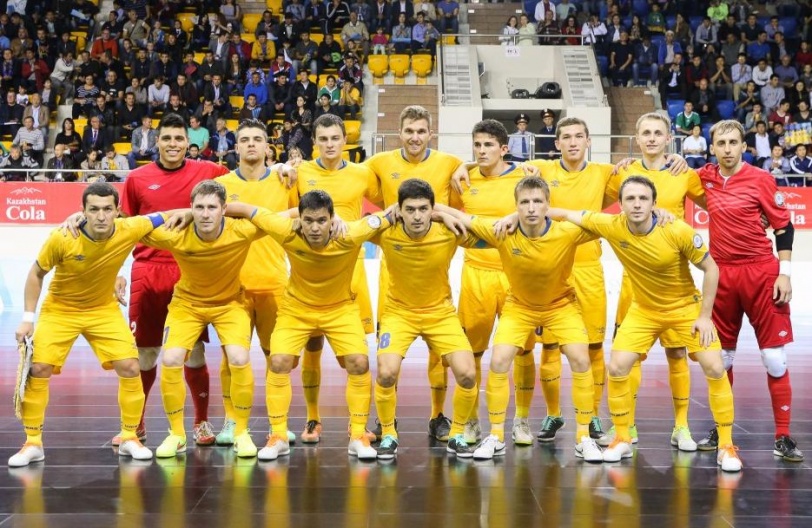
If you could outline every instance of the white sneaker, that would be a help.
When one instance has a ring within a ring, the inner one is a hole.
[[[624,458],[630,458],[634,455],[630,443],[616,440],[608,447],[603,452],[603,462],[618,462]]]
[[[45,457],[42,445],[26,443],[17,453],[9,458],[8,462],[8,466],[13,467],[23,467],[29,465],[30,463],[43,461]]]
[[[133,438],[124,441],[119,445],[118,452],[119,456],[127,456],[131,457],[135,460],[152,460],[153,454],[151,450],[143,445],[137,438]]]
[[[290,448],[289,443],[286,438],[284,438],[278,435],[269,435],[266,445],[259,451],[257,456],[260,461],[270,461],[275,460],[280,456],[288,455],[290,452]]]
[[[718,447],[717,463],[724,472],[740,472],[743,466],[737,452],[738,448],[732,445]]]
[[[513,423],[512,438],[516,445],[527,446],[533,444],[534,439],[530,427],[528,418],[515,418]]]
[[[497,436],[493,435],[488,435],[474,451],[473,456],[474,460],[487,460],[492,459],[496,456],[505,456],[505,443],[499,440]]]
[[[480,442],[482,433],[479,420],[470,420],[465,424],[464,431],[463,435],[466,443],[470,445]]]
[[[593,462],[598,463],[604,461],[604,455],[594,439],[591,438],[587,435],[583,435],[579,444],[575,444],[575,456],[583,459],[587,462]]]
[[[690,431],[687,427],[682,426],[680,427],[674,427],[670,441],[672,446],[676,447],[681,451],[692,452],[697,450],[697,443],[692,438]]]
[[[351,439],[348,446],[348,454],[350,455],[357,456],[359,460],[377,460],[377,450],[371,446],[369,441],[365,436],[352,438]]]

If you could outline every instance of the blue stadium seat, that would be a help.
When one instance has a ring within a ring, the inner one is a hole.
[[[779,23],[784,29],[784,36],[789,39],[792,39],[798,37],[797,30],[798,22],[796,18],[788,17],[783,17],[779,19]]]
[[[684,100],[667,100],[667,108],[670,119],[674,121],[679,113],[683,111],[685,102]]]
[[[651,37],[651,41],[654,46],[659,50],[660,47],[665,44],[665,36],[661,35],[655,35]]]
[[[524,0],[523,3],[524,8],[524,12],[528,14],[531,22],[535,22],[533,16],[535,11],[535,7],[538,2],[537,0]]]
[[[633,0],[632,5],[632,13],[637,15],[643,18],[649,13],[649,5],[647,0]]]
[[[736,103],[731,100],[722,100],[717,102],[717,108],[719,115],[721,119],[732,119],[734,116]]]
[[[704,138],[705,138],[707,143],[710,144],[710,129],[713,125],[713,123],[705,123],[701,125],[701,133]]]
[[[628,15],[621,20],[622,25],[627,29],[631,28],[632,20],[632,15]]]
[[[689,19],[689,23],[693,34],[694,33],[695,34],[698,27],[702,22],[704,18],[703,16],[690,16]],[[762,26],[764,25],[760,26],[758,27],[764,27]]]
[[[667,29],[674,29],[674,28],[676,24],[676,15],[666,15],[665,20],[666,18],[666,25]]]
[[[749,164],[753,164],[755,160],[753,156],[750,152],[745,152],[742,157],[743,161]]]
[[[608,76],[609,65],[609,61],[608,57],[604,56],[596,56],[600,75],[604,77]]]

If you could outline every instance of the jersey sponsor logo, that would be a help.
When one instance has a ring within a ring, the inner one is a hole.
[[[400,179],[400,173],[398,172],[395,172],[391,173],[391,178],[396,180],[399,179]]]
[[[696,249],[697,249],[701,248],[704,242],[703,241],[703,237],[702,239],[701,235],[695,233],[693,237],[693,244]]]
[[[161,185],[159,184],[154,184],[148,187],[147,188],[147,189],[152,190],[157,190],[161,188]]]
[[[550,186],[555,187],[559,187],[560,185],[560,181],[556,179],[549,182]]]
[[[774,199],[776,206],[780,207],[784,207],[785,205],[785,194],[780,191],[776,191],[775,196],[774,194]]]
[[[787,336],[788,334],[789,333],[785,330],[782,330],[778,333],[779,337],[783,338]]]

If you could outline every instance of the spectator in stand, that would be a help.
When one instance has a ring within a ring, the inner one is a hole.
[[[810,112],[810,102],[804,99],[799,101],[797,106],[798,110],[792,117],[792,123],[812,123],[812,112]]]
[[[570,0],[561,0],[559,4],[556,7],[556,20],[564,21],[571,16],[576,17],[578,9],[576,5],[570,2]]]
[[[802,70],[808,65],[812,65],[812,49],[810,49],[810,42],[803,40],[800,44],[800,48],[795,57],[795,64],[798,69]]]
[[[707,162],[707,144],[705,139],[701,134],[701,125],[695,124],[691,130],[691,134],[682,141],[682,153],[689,167],[694,169],[698,169],[704,166]]]
[[[697,28],[695,34],[695,50],[700,53],[704,52],[708,45],[716,45],[718,41],[717,36],[717,28],[713,25],[710,17],[705,17],[702,22]]]
[[[206,157],[210,155],[207,151],[209,145],[211,132],[204,126],[203,126],[200,120],[197,116],[192,116],[190,119],[190,126],[187,130],[190,144],[194,143],[199,147],[203,156]]]
[[[299,72],[297,81],[293,84],[292,93],[293,97],[303,97],[305,101],[305,107],[312,111],[315,109],[318,90],[317,86],[310,81],[308,70],[304,69]]]
[[[342,60],[342,50],[341,46],[334,38],[332,34],[327,34],[319,45],[319,71],[323,71],[326,69],[337,69],[341,66]]]
[[[810,93],[807,88],[805,82],[801,80],[797,80],[792,87],[787,90],[787,98],[790,103],[792,112],[797,111],[799,101],[805,101],[809,102],[810,98]]]
[[[270,117],[267,113],[266,109],[257,104],[256,95],[252,94],[246,98],[246,103],[241,110],[238,117],[240,121],[247,119],[254,119],[263,122],[267,122]]]
[[[686,84],[687,82],[689,92],[692,92],[699,88],[699,83],[701,79],[706,79],[709,77],[709,73],[700,55],[694,55],[686,68]]]
[[[338,105],[340,98],[340,89],[337,84],[336,78],[332,75],[328,75],[326,79],[326,84],[319,90],[318,95],[319,99],[323,95],[328,95],[331,105]]]
[[[746,45],[747,45],[758,40],[759,34],[763,32],[763,30],[757,26],[757,18],[755,14],[750,14],[747,16],[746,23],[741,27],[740,40]]]
[[[728,16],[729,12],[727,3],[716,0],[710,0],[710,5],[707,10],[707,15],[715,26],[719,26]]]
[[[294,104],[292,94],[292,87],[287,83],[288,77],[285,75],[280,75],[276,77],[276,82],[273,86],[273,89],[269,91],[270,101],[272,107],[271,110],[276,114],[282,114],[286,116],[292,111]]]
[[[344,57],[344,64],[338,71],[338,76],[339,83],[343,86],[346,82],[357,88],[362,96],[364,89],[362,79],[362,71],[358,64],[356,64],[356,57],[351,54],[346,54]]]
[[[767,131],[767,125],[765,121],[758,121],[756,124],[756,131],[746,134],[745,141],[747,145],[747,150],[754,158],[754,166],[763,167],[765,162],[772,156],[772,147],[779,144],[773,141]]]
[[[675,56],[679,54],[681,59],[683,50],[681,45],[675,41],[675,33],[670,30],[665,33],[665,42],[658,47],[658,64],[661,71],[668,69],[675,60]]]
[[[153,84],[148,87],[148,106],[147,112],[151,117],[157,112],[163,112],[169,100],[170,92],[168,85],[164,84],[164,77],[160,75],[154,78]]]
[[[681,48],[684,50],[693,43],[693,32],[689,23],[683,14],[679,13],[676,16],[675,24],[672,30],[674,34],[674,41],[680,44]]]
[[[17,38],[12,39],[10,46],[15,58],[22,59],[26,50],[34,48],[34,44],[33,39],[30,38],[27,29],[24,27],[20,27],[17,31]]]
[[[132,93],[134,96],[136,105],[138,105],[146,111],[147,106],[148,102],[148,97],[146,87],[142,86],[137,78],[133,77],[131,80],[131,85],[125,89],[125,97],[127,93]]]
[[[101,170],[111,171],[103,174],[106,181],[113,182],[118,182],[123,181],[126,176],[126,172],[129,168],[129,164],[126,157],[117,153],[113,144],[108,145],[104,156],[101,160]]]
[[[534,18],[537,24],[542,23],[545,19],[547,12],[552,12],[553,20],[557,20],[556,5],[550,0],[539,0],[535,7],[534,14]]]
[[[631,23],[629,29],[629,39],[631,43],[635,46],[642,41],[643,36],[648,36],[649,34],[647,28],[643,25],[641,20],[638,15],[633,15]]]
[[[319,97],[317,106],[313,115],[314,122],[320,115],[328,114],[332,114],[338,116],[337,105],[332,105],[330,95],[322,93]]]
[[[351,12],[347,3],[342,0],[331,0],[327,5],[325,15],[323,31],[323,34],[332,33],[334,29],[342,28],[350,19],[350,14]]]
[[[812,158],[807,157],[807,144],[799,144],[796,148],[795,155],[789,159],[789,163],[792,174],[805,175],[805,178],[791,177],[789,179],[790,186],[804,186],[805,180],[808,182],[812,182],[812,176],[809,175],[812,173]]]
[[[110,51],[112,56],[118,58],[119,48],[116,39],[112,37],[109,29],[104,29],[99,37],[94,40],[91,50],[91,58],[96,59],[105,51]]]
[[[358,20],[366,24],[368,29],[371,33],[375,31],[370,25],[373,17],[372,14],[372,6],[364,0],[355,0],[350,6],[350,10],[358,15]]]
[[[211,83],[205,86],[203,94],[204,100],[210,100],[213,102],[215,110],[222,115],[231,115],[232,109],[229,99],[229,94],[227,85],[222,84],[222,76],[218,74],[213,74]]]
[[[758,104],[761,109],[760,94],[756,87],[755,83],[751,80],[746,84],[744,91],[740,91],[737,100],[736,98],[737,104],[735,108],[737,119],[744,124],[747,113],[753,111],[753,104]]]
[[[20,74],[21,69],[19,61],[13,56],[13,52],[9,49],[5,49],[3,52],[3,60],[1,65],[0,63],[0,71],[2,71],[2,77],[1,82],[4,87],[14,87],[18,85],[21,77]]]
[[[544,21],[538,25],[537,30],[538,39],[540,45],[559,45],[562,43],[562,39],[554,37],[562,35],[558,22],[553,20],[551,12],[548,11],[545,15],[546,17]],[[627,41],[627,42],[633,51],[633,46]]]
[[[694,92],[690,99],[694,104],[694,108],[701,118],[715,122],[719,120],[719,116],[714,91],[710,89],[708,79],[702,78],[699,82],[699,87]]]
[[[50,69],[45,61],[37,57],[33,49],[27,49],[24,53],[25,57],[21,65],[21,72],[22,80],[20,85],[25,86],[29,93],[41,92],[45,81],[50,76]]]
[[[371,40],[371,44],[373,49],[372,53],[378,55],[387,55],[390,49],[389,41],[389,37],[384,32],[384,27],[378,27],[376,31],[372,36]]]
[[[95,101],[95,97],[101,93],[94,81],[94,77],[91,73],[84,77],[85,82],[81,85],[77,87],[72,110],[72,117],[75,119],[82,115],[89,116],[93,105]]]
[[[787,145],[786,140],[784,125],[783,121],[777,121],[772,124],[772,129],[769,133],[770,140],[773,144],[777,144],[781,146],[783,150],[785,157],[789,155],[792,149]]]
[[[438,24],[438,28],[441,33],[446,33],[450,32],[455,34],[459,33],[459,24],[458,20],[459,8],[459,3],[455,0],[440,0],[436,6],[439,17]]]
[[[770,43],[775,41],[775,34],[778,32],[784,34],[785,30],[783,26],[779,23],[779,18],[776,16],[771,16],[769,23],[764,26],[764,31],[767,35],[767,39]]]
[[[799,79],[798,71],[795,66],[791,64],[791,57],[788,55],[783,55],[780,59],[780,64],[773,69],[775,75],[779,76],[779,80],[785,89],[791,89]]]
[[[726,64],[733,65],[737,63],[739,55],[744,52],[744,46],[738,41],[733,33],[730,33],[725,40],[721,41],[720,53],[725,59]]]
[[[394,17],[392,11],[392,4],[386,0],[375,0],[371,5],[371,18],[367,21],[370,31],[375,31],[380,27],[384,28],[384,33],[387,34],[391,33],[392,24],[392,20]]]
[[[346,82],[342,84],[337,111],[339,115],[343,120],[348,112],[350,115],[350,119],[357,120],[357,114],[360,110],[362,99],[362,94],[353,84]]]
[[[62,125],[62,130],[57,135],[55,139],[55,145],[61,144],[67,146],[69,156],[73,159],[74,165],[78,165],[84,159],[84,155],[81,149],[82,138],[75,132],[73,119],[69,118],[64,118]]]
[[[64,57],[67,52],[71,53],[73,57],[77,57],[77,49],[75,41],[71,40],[71,36],[69,32],[63,32],[59,41],[56,46],[56,55]]]
[[[228,61],[232,60],[234,55],[238,55],[240,64],[246,66],[251,57],[252,45],[242,39],[240,33],[234,33],[230,35],[228,54]]]
[[[760,89],[760,99],[764,107],[765,112],[769,115],[776,109],[781,101],[786,98],[784,87],[780,85],[778,76],[774,74],[770,78],[769,84]]]
[[[128,20],[124,25],[122,32],[122,38],[126,38],[132,41],[137,47],[142,48],[146,47],[146,42],[150,32],[150,28],[144,19],[139,19],[135,10],[130,10],[128,13]]]
[[[54,155],[47,163],[46,169],[59,171],[64,170],[67,172],[47,172],[43,174],[47,181],[65,182],[75,182],[77,179],[77,173],[72,171],[75,166],[73,161],[69,155],[68,147],[64,144],[56,143],[54,146]]]
[[[768,121],[768,126],[772,129],[775,123],[781,123],[784,127],[793,121],[790,111],[790,103],[788,99],[782,99],[777,107],[773,112],[769,114]]]
[[[258,39],[252,44],[251,59],[254,60],[259,61],[263,67],[269,67],[270,63],[276,55],[276,51],[275,44],[267,38],[266,33],[259,33],[256,38]]]
[[[723,56],[720,55],[716,57],[713,67],[711,71],[709,80],[711,87],[716,93],[718,98],[722,98],[726,100],[731,100],[733,97],[733,87],[731,77]]]
[[[116,71],[111,69],[107,71],[106,77],[99,83],[100,94],[104,96],[109,106],[114,107],[121,106],[126,88],[124,80],[118,77]]]
[[[70,104],[69,100],[73,98],[75,88],[73,82],[73,74],[75,67],[72,54],[69,52],[55,61],[55,65],[50,77],[53,87],[56,93],[60,94],[61,104]]]
[[[80,165],[80,169],[87,172],[82,172],[81,182],[87,182],[104,181],[104,177],[100,174],[101,166],[100,156],[97,151],[94,150],[89,153],[85,159]]]
[[[291,80],[295,78],[294,71],[291,63],[287,61],[283,53],[281,52],[277,54],[276,60],[272,64],[269,72],[274,79],[280,76],[284,76]]]
[[[632,46],[628,41],[628,31],[622,30],[620,36],[620,41],[611,45],[610,51],[609,70],[614,86],[625,86],[629,81],[632,62],[634,58],[634,54]]]
[[[269,100],[268,86],[261,82],[259,71],[254,71],[251,76],[251,82],[246,85],[243,93],[244,99],[247,103],[248,98],[252,96],[255,98],[256,103],[260,106],[265,106]]]
[[[664,15],[660,11],[660,6],[657,2],[651,3],[651,10],[646,19],[646,26],[652,35],[663,35],[666,31],[666,23]]]
[[[762,31],[759,34],[756,41],[747,44],[746,51],[750,65],[757,64],[762,58],[769,61],[771,56],[771,50],[770,46],[767,42],[767,33]]]
[[[131,141],[132,151],[127,155],[130,169],[135,169],[138,160],[149,159],[147,160],[154,161],[158,159],[157,140],[157,131],[152,128],[152,119],[146,115],[141,118],[142,125],[133,131]]]
[[[286,119],[285,126],[290,130],[287,134],[287,140],[285,144],[288,154],[288,158],[292,158],[294,149],[300,151],[302,158],[308,160],[312,157],[313,145],[312,138],[310,134],[306,132],[302,126],[292,122]]]
[[[121,134],[124,139],[130,140],[133,132],[139,125],[144,115],[144,109],[135,103],[135,96],[131,93],[127,93],[124,98],[124,103],[118,109],[116,119],[121,130]]]
[[[677,133],[688,135],[692,135],[692,130],[695,125],[701,125],[701,116],[697,113],[692,111],[694,106],[692,101],[688,100],[684,104],[684,110],[677,115],[674,124]]]
[[[290,0],[284,8],[284,14],[291,14],[293,21],[296,25],[301,26],[306,18],[306,8],[303,3],[298,0]]]
[[[95,152],[100,159],[108,147],[112,142],[108,134],[105,129],[101,127],[101,119],[97,116],[92,116],[89,121],[90,125],[84,131],[82,146],[85,156],[88,156],[90,152]]]
[[[23,156],[22,151],[19,146],[12,145],[9,154],[0,160],[0,168],[9,169],[34,169],[39,168],[37,161],[33,158],[27,156]],[[0,181],[8,181],[13,182],[30,181],[32,173],[28,172],[16,172],[0,172]]]
[[[687,86],[685,78],[685,73],[681,63],[683,58],[680,53],[676,53],[672,62],[661,74],[658,86],[661,97],[661,106],[667,107],[666,99],[687,99]]]
[[[178,71],[177,65],[170,59],[169,54],[165,51],[161,51],[159,54],[159,60],[152,64],[150,70],[149,80],[153,80],[158,77],[162,77],[164,81],[174,79],[177,77]]]
[[[33,120],[33,128],[40,130],[46,143],[47,143],[50,115],[50,109],[42,104],[40,93],[33,93],[30,97],[30,104],[26,106],[23,112],[23,121],[27,117],[31,117]]]
[[[763,58],[758,61],[757,66],[752,71],[752,78],[759,89],[768,86],[773,75],[773,70],[771,66],[767,65],[767,60]]]
[[[574,46],[581,45],[582,39],[579,37],[581,33],[577,25],[577,20],[575,16],[570,16],[565,19],[561,32],[564,35],[568,37],[564,39],[564,44]],[[518,34],[518,27],[516,27],[516,34]],[[507,26],[503,32],[508,29]]]
[[[790,184],[786,175],[792,173],[792,170],[788,159],[783,154],[783,148],[779,145],[774,145],[771,150],[771,154],[769,158],[765,159],[760,165],[763,169],[771,173],[776,180],[777,185],[782,186],[789,186]]]
[[[225,163],[229,170],[234,170],[237,164],[236,147],[236,139],[232,131],[227,130],[226,125],[226,120],[221,117],[217,119],[215,133],[211,135],[210,142],[211,160],[221,164]]]
[[[427,35],[429,24],[425,22],[425,18],[422,12],[416,14],[416,21],[412,28],[412,41],[411,45],[413,54],[418,52],[421,49],[428,49],[431,55],[434,56],[436,52],[436,41],[430,39]]]
[[[753,105],[752,111],[748,112],[745,118],[744,123],[746,133],[753,133],[757,132],[757,123],[763,120],[766,124],[767,117],[763,111],[763,107],[760,102],[755,102]]]
[[[170,98],[164,113],[171,113],[176,114],[183,119],[184,123],[188,126],[191,113],[187,107],[183,106],[177,94],[172,94],[170,91]]]
[[[728,35],[733,34],[735,42],[741,43],[740,39],[741,37],[741,30],[734,15],[728,14],[723,22],[718,27],[717,35],[720,41],[727,41]]]
[[[601,22],[597,14],[591,14],[588,21],[584,22],[580,33],[584,37],[583,41],[585,45],[593,45],[599,49],[603,47],[603,43],[608,31],[603,22]],[[522,14],[520,18],[519,34],[523,36],[523,29],[533,25],[529,23],[526,15]],[[524,40],[520,35],[519,44],[524,44]],[[535,27],[532,27],[532,33],[535,34]],[[528,28],[525,32],[529,32]]]
[[[392,29],[392,42],[396,53],[405,53],[411,48],[412,36],[412,29],[407,22],[405,13],[401,13],[398,18],[398,22]]]
[[[628,30],[621,24],[621,19],[619,15],[613,15],[610,22],[607,26],[607,32],[605,42],[607,48],[611,49],[611,45],[619,41],[621,32]],[[544,20],[537,23],[541,25]]]
[[[412,0],[391,0],[391,9],[392,25],[397,24],[398,15],[401,13],[405,13],[407,22],[411,23],[415,16],[414,6]]]
[[[310,70],[318,74],[318,45],[310,39],[309,31],[302,31],[299,42],[297,42],[293,49],[293,54],[294,58],[293,65],[294,70],[298,72],[303,69]]]
[[[738,101],[741,90],[746,87],[748,83],[752,81],[752,67],[746,63],[747,59],[746,54],[742,53],[738,53],[737,61],[731,68],[731,80],[733,84],[733,98]]]
[[[43,156],[45,149],[45,138],[41,130],[34,127],[34,118],[29,115],[23,118],[23,127],[19,129],[11,144],[20,147],[24,156],[31,157],[37,161],[38,166],[41,166],[43,162]]]

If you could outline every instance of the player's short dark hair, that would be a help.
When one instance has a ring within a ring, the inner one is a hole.
[[[162,117],[157,128],[159,136],[162,129],[165,128],[181,128],[184,130],[184,134],[188,137],[186,123],[184,119],[179,114],[173,113],[165,113]]]
[[[548,202],[550,198],[550,191],[549,186],[545,180],[538,176],[528,176],[521,179],[517,184],[514,190],[514,197],[517,202],[518,200],[518,196],[520,192],[526,190],[539,189],[543,192]]]
[[[203,180],[194,187],[191,194],[191,202],[193,203],[198,196],[204,196],[215,195],[223,206],[226,202],[226,188],[221,184],[213,180]]]
[[[334,208],[333,201],[329,194],[322,190],[314,190],[308,192],[301,196],[298,207],[299,215],[302,216],[305,210],[318,210],[323,208],[327,209],[329,216],[334,217]]]
[[[94,182],[85,188],[82,195],[82,205],[84,209],[87,204],[87,200],[89,196],[97,196],[102,197],[113,196],[115,206],[118,207],[119,203],[119,194],[115,187],[109,183],[105,182]]]
[[[341,129],[342,135],[346,137],[346,128],[343,119],[337,115],[328,113],[320,116],[312,123],[313,137],[315,140],[316,134],[316,130],[319,128],[328,128],[333,126],[337,126]]]
[[[245,129],[251,128],[254,129],[259,129],[263,131],[266,142],[268,138],[266,125],[261,121],[257,119],[249,118],[250,119],[245,119],[240,122],[236,130],[235,134],[238,138],[240,132]]]
[[[406,199],[428,199],[432,207],[435,205],[435,194],[430,184],[424,180],[416,178],[412,178],[403,182],[398,189],[398,205],[401,206]]]
[[[643,185],[647,187],[651,190],[652,194],[652,199],[654,203],[657,199],[657,193],[656,188],[651,180],[644,176],[638,175],[632,175],[627,178],[621,185],[619,191],[619,198],[622,202],[623,196],[623,192],[626,186],[630,184],[638,184]]]
[[[486,134],[495,138],[498,142],[500,146],[507,145],[508,143],[508,132],[504,125],[499,121],[492,119],[485,119],[475,124],[472,130],[472,136],[479,134]]]

